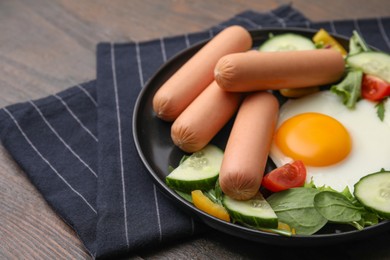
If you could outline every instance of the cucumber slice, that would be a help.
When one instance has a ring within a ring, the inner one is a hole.
[[[278,35],[272,37],[266,41],[259,47],[259,51],[263,51],[267,52],[274,51],[282,51],[303,50],[311,50],[316,49],[315,45],[314,44],[311,40],[311,39],[305,37],[298,34],[290,33],[287,33]]]
[[[223,198],[222,202],[232,219],[236,221],[253,227],[260,228],[277,228],[278,224],[278,220],[277,216],[269,204],[264,198],[259,191],[252,199],[244,201],[235,200],[225,195]]]
[[[376,76],[390,83],[390,55],[382,52],[374,51],[369,51],[367,52],[361,52],[347,57],[346,61],[348,65],[354,68],[361,69],[364,73]]]
[[[194,190],[206,190],[214,188],[216,181],[217,181],[223,157],[223,151],[214,145],[209,144],[201,150],[192,154],[166,177],[165,181],[170,188],[184,192],[190,192]]]
[[[383,171],[374,173],[361,178],[354,186],[354,194],[357,200],[367,208],[375,212],[380,216],[386,219],[390,219],[390,171]]]

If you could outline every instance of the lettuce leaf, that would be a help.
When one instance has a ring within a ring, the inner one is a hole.
[[[352,55],[357,53],[369,51],[370,49],[363,38],[360,35],[356,30],[354,30],[349,42],[349,55]]]
[[[356,103],[361,97],[361,85],[363,74],[364,73],[360,70],[349,70],[347,73],[346,77],[339,83],[335,85],[331,86],[331,87],[330,91],[338,95],[342,98],[343,104],[350,109],[352,109],[355,107]]]

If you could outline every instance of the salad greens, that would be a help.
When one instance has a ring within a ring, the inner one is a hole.
[[[369,211],[361,205],[346,187],[341,193],[327,186],[317,187],[311,182],[304,187],[299,188],[295,188],[272,194],[267,200],[277,215],[280,221],[286,223],[295,229],[297,234],[304,235],[310,235],[315,233],[321,229],[327,223],[333,223],[348,224],[360,230],[367,226],[378,224],[379,220],[377,215]]]
[[[356,103],[361,97],[361,85],[363,74],[362,70],[347,67],[347,73],[344,79],[339,83],[335,85],[331,86],[331,91],[336,94],[342,97],[343,102],[348,108],[353,109]],[[368,46],[365,42],[363,38],[361,37],[357,31],[353,31],[353,34],[350,39],[349,44],[349,51],[347,56],[353,55],[361,52],[365,52],[370,50]]]
[[[327,223],[327,219],[322,216],[316,209],[314,205],[314,198],[320,191],[314,188],[294,188],[272,194],[266,199],[274,210],[280,221],[287,224],[295,229],[297,235],[310,235],[315,233],[323,227]]]
[[[353,109],[358,101],[362,98],[361,95],[362,81],[364,72],[361,68],[353,67],[346,62],[346,74],[343,80],[336,84],[330,87],[330,91],[338,95],[342,98],[343,103],[347,108]],[[353,31],[353,33],[349,41],[349,51],[345,59],[352,56],[360,53],[369,52],[374,52],[370,48],[365,41],[357,31]],[[386,100],[385,98],[376,104],[377,114],[378,118],[382,121],[384,120],[385,110],[384,103]]]
[[[350,55],[357,54],[357,53],[370,51],[370,49],[363,38],[360,36],[358,32],[354,30],[349,42],[349,51],[348,55]]]
[[[249,227],[263,231],[270,232],[286,236],[290,236],[294,234],[303,235],[311,235],[319,231],[328,223],[333,223],[346,224],[352,226],[359,231],[368,226],[378,224],[382,217],[373,211],[371,211],[358,201],[356,197],[351,193],[348,187],[340,192],[335,190],[328,186],[323,186],[317,187],[312,180],[310,183],[306,183],[303,187],[289,189],[279,192],[273,193],[265,199],[267,201],[276,215],[279,223],[283,223],[288,225],[288,229],[276,228],[253,227],[247,223],[242,223],[242,220],[236,219],[232,216],[229,217],[233,223],[238,222],[243,225]],[[214,203],[224,207],[223,201],[224,195],[217,179],[212,189],[206,188],[201,190],[209,199]],[[192,194],[176,190],[174,191],[188,202],[193,203]],[[179,163],[181,164],[189,157],[186,154]]]
[[[377,111],[377,115],[382,122],[384,119],[385,113],[385,109],[384,104],[387,100],[389,98],[386,98],[377,103],[375,107],[376,107]]]
[[[314,199],[314,204],[317,211],[328,220],[333,222],[340,223],[346,223],[355,222],[361,220],[362,216],[361,215],[361,211],[364,211],[362,207],[355,206],[349,199],[340,193],[336,192],[328,191],[323,191],[316,195]]]
[[[344,105],[349,108],[352,109],[355,107],[356,103],[361,97],[361,85],[363,73],[361,70],[353,69],[352,69],[347,72],[347,74],[343,80],[338,84],[337,85],[333,85],[330,90],[334,93],[342,97]]]
[[[285,223],[295,230],[295,234],[302,235],[311,235],[317,232],[328,223],[348,224],[361,231],[365,227],[378,224],[380,219],[377,214],[367,210],[352,194],[347,186],[343,191],[339,192],[327,186],[316,187],[312,181],[303,187],[289,189],[271,194],[266,200],[275,212],[279,222]],[[222,202],[223,194],[218,181],[217,181],[214,189],[205,190],[204,193],[211,201],[222,206]],[[242,222],[244,226],[291,237],[292,231],[277,229],[256,228]],[[191,195],[187,193],[175,191],[181,196],[192,204]],[[237,220],[232,219],[234,223]]]

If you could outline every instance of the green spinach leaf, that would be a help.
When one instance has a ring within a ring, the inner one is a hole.
[[[313,188],[294,188],[272,194],[267,199],[267,200],[275,212],[278,217],[279,221],[287,224],[291,227],[295,229],[297,234],[302,235],[309,235],[313,234],[322,228],[327,223],[327,219],[322,216],[314,207],[314,198],[320,191]]]
[[[362,212],[362,224],[364,227],[369,226],[375,225],[379,223],[379,219],[377,214],[370,212],[366,211]]]
[[[191,203],[193,203],[193,202],[191,194],[176,190],[174,191],[184,199]]]
[[[347,197],[340,193],[331,191],[323,191],[315,195],[314,200],[314,205],[317,211],[328,220],[332,222],[339,223],[349,223],[361,221],[362,217],[361,212],[365,209],[355,206]]]
[[[376,104],[375,107],[377,110],[377,114],[378,118],[382,121],[384,120],[385,113],[385,109],[384,102],[386,102],[387,98],[384,99]]]

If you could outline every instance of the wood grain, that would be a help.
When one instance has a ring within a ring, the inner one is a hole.
[[[390,2],[386,0],[361,0],[349,1],[329,0],[325,1],[243,0],[217,0],[213,1],[205,0],[192,1],[176,0],[154,1],[117,0],[113,1],[94,0],[2,0],[0,6],[0,107],[19,102],[42,97],[62,90],[76,83],[96,78],[96,61],[95,57],[96,43],[104,41],[115,42],[140,41],[202,30],[214,25],[244,10],[251,9],[261,12],[275,8],[281,4],[292,2],[294,7],[300,10],[305,16],[314,21],[359,18],[390,15]],[[57,216],[2,146],[0,149],[0,259],[87,259],[91,258],[73,230]],[[260,249],[265,258],[274,256],[275,247],[263,247],[216,232],[184,241],[177,242],[144,252],[138,252],[128,258],[143,259],[171,258],[182,259],[252,259],[257,257]],[[365,256],[368,249],[361,245],[357,251],[355,246],[342,257],[349,258]],[[388,256],[386,247],[379,246],[379,255]],[[280,252],[281,256],[289,257],[290,252]],[[310,253],[315,254],[314,250],[306,249]]]

